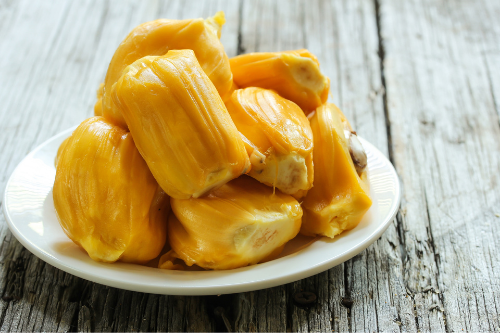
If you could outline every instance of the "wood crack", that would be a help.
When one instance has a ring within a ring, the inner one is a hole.
[[[346,299],[351,300],[351,294],[349,286],[348,266],[347,262],[343,264],[344,270],[344,296]],[[347,310],[347,315],[349,332],[352,332],[351,312],[351,310],[350,306]]]
[[[427,221],[427,225],[426,227],[429,240],[428,241],[430,246],[432,250],[433,255],[434,263],[436,267],[436,280],[439,287],[440,275],[440,271],[438,261],[440,260],[439,255],[436,251],[436,248],[432,231],[431,222],[427,192],[424,183],[422,186],[423,190],[425,207],[426,211]],[[438,290],[438,297],[440,302],[443,309],[444,319],[446,316],[446,310],[443,305],[445,304],[444,299],[443,290]],[[446,333],[451,331],[445,318],[444,322]]]
[[[432,232],[431,221],[428,202],[427,192],[424,186],[426,185],[423,185],[424,191],[424,200],[425,204],[427,220],[428,224],[426,228],[429,239],[429,245],[431,246],[438,275],[437,278],[439,282],[439,275],[438,254],[436,253],[436,249]]]
[[[492,331],[495,329],[493,328],[492,327],[488,314],[488,309],[486,306],[486,300],[484,294],[484,289],[481,285],[481,294],[483,301],[484,308],[486,316],[486,317],[488,324],[488,329]],[[478,308],[479,308],[479,304],[477,304],[477,293],[476,296],[476,304]],[[479,314],[479,309],[478,311]]]
[[[238,10],[238,23],[237,44],[237,51],[236,55],[239,55],[245,53],[245,49],[243,46],[242,28],[243,14],[244,0],[240,0]]]
[[[407,254],[406,247],[405,249],[404,227],[403,218],[404,220],[404,212],[401,208],[396,216],[395,223],[396,221],[396,228],[395,228],[398,236],[400,245],[399,246],[400,254],[401,256],[402,272],[404,272],[406,268]]]
[[[379,321],[379,316],[377,304],[375,301],[374,305],[375,311],[375,315],[377,332],[380,332]],[[376,281],[375,280],[377,293],[379,293],[379,280],[378,273],[379,272],[375,271]],[[376,267],[377,265],[377,257],[378,256],[374,255],[374,259],[373,259],[376,263]],[[369,276],[368,271],[367,269],[367,280],[369,280]],[[368,260],[368,256],[367,255],[366,260]],[[368,262],[367,265],[368,267]]]
[[[376,19],[377,32],[378,36],[378,50],[381,79],[381,83],[383,88],[382,94],[383,102],[383,106],[385,119],[386,129],[389,159],[394,166],[394,156],[392,140],[391,131],[391,126],[388,107],[387,98],[387,90],[384,71],[385,51],[383,39],[382,34],[380,4],[380,0],[374,0],[375,11]]]

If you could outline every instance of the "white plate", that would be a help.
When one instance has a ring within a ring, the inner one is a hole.
[[[302,246],[308,240],[303,237],[285,248],[285,256],[269,262],[227,271],[174,271],[162,270],[151,267],[121,263],[108,264],[96,262],[90,259],[86,253],[68,239],[60,227],[55,214],[52,197],[52,187],[55,176],[54,159],[59,145],[75,128],[71,128],[48,140],[28,155],[17,167],[7,183],[4,200],[4,211],[9,227],[17,239],[31,252],[51,265],[82,278],[109,286],[130,290],[151,293],[177,295],[207,295],[235,293],[272,287],[305,278],[329,269],[349,259],[362,251],[379,238],[391,222],[396,214],[400,203],[400,186],[396,172],[390,162],[372,144],[360,139],[368,154],[369,176],[373,205],[357,227],[332,240],[325,238],[319,238],[306,247]]]

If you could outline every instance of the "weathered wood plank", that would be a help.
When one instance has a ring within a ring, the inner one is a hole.
[[[387,105],[390,121],[395,163],[405,187],[405,191],[400,222],[405,252],[405,278],[409,291],[420,304],[417,308],[417,328],[426,331],[498,331],[499,287],[498,251],[499,219],[495,215],[500,209],[498,174],[500,163],[500,134],[497,99],[500,94],[499,86],[495,85],[493,68],[499,69],[499,26],[495,16],[500,10],[498,2],[457,1],[452,3],[441,1],[399,1],[381,0],[381,25],[385,53],[384,70],[387,88]]]

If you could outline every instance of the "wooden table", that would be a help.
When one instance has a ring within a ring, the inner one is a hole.
[[[404,192],[401,207],[396,219],[378,241],[353,259],[316,276],[275,288],[238,294],[206,297],[165,296],[125,291],[92,283],[55,269],[25,250],[9,231],[2,215],[0,219],[0,331],[214,331],[434,331],[499,331],[500,297],[500,121],[500,1],[363,0],[301,1],[268,0],[152,1],[0,1],[0,189],[4,189],[6,181],[21,159],[43,141],[91,116],[97,86],[103,80],[108,63],[118,43],[139,23],[158,18],[206,17],[224,9],[227,20],[221,39],[229,56],[247,52],[307,48],[318,56],[323,72],[331,78],[331,100],[341,107],[361,135],[390,157],[400,176]],[[292,297],[301,290],[315,292],[318,302],[307,308],[296,307]]]

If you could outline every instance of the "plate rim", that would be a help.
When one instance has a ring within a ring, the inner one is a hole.
[[[332,258],[318,263],[305,269],[282,276],[263,278],[252,281],[237,282],[232,284],[226,284],[206,286],[191,286],[187,287],[173,286],[159,286],[127,282],[108,276],[101,277],[84,272],[67,265],[61,260],[42,249],[28,239],[17,227],[13,222],[13,219],[8,210],[8,189],[18,168],[28,159],[53,141],[73,131],[78,126],[74,126],[51,137],[39,145],[22,159],[13,171],[8,180],[4,189],[2,209],[9,228],[19,242],[34,255],[45,262],[63,271],[83,279],[111,287],[138,292],[171,295],[214,295],[244,292],[270,288],[300,280],[320,273],[345,262],[363,251],[369,246],[378,240],[387,229],[399,210],[402,196],[400,179],[390,160],[371,143],[360,137],[362,144],[384,160],[395,180],[395,198],[383,222],[362,242],[336,255]]]

